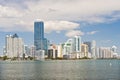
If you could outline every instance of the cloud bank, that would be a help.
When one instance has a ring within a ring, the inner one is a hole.
[[[0,30],[3,31],[32,31],[33,33],[33,26],[35,19],[41,19],[45,21],[45,32],[48,33],[52,31],[57,31],[55,32],[59,33],[64,30],[65,32],[66,30],[66,36],[70,37],[72,35],[75,33],[76,34],[81,34],[81,31],[75,31],[80,27],[80,23],[75,23],[78,22],[82,22],[91,24],[102,23],[106,23],[118,20],[120,19],[120,0],[19,0],[21,1],[13,0],[1,0],[0,3]],[[97,32],[92,32],[88,34],[93,34]],[[73,32],[73,34],[70,34],[70,32]]]
[[[81,31],[79,30],[71,30],[67,32],[66,35],[68,37],[72,37],[77,35],[81,36],[85,34]]]

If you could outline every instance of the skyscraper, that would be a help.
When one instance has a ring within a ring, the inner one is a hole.
[[[36,48],[33,44],[31,47],[30,45],[30,53],[31,57],[35,57],[33,58],[37,57],[35,56]]]
[[[58,58],[62,58],[63,57],[62,54],[63,56],[62,52],[63,48],[62,50],[62,44],[59,44],[57,47],[58,55],[57,56]]]
[[[92,53],[92,57],[95,58],[96,58],[97,54],[96,56],[96,41],[94,39],[92,42],[92,48],[91,46]]]
[[[92,46],[91,42],[87,41],[89,42],[84,42],[84,44],[88,45],[88,52],[91,53],[92,53],[91,48],[92,50]]]
[[[81,57],[88,57],[88,45],[86,44],[81,44]]]
[[[20,57],[20,54],[21,56],[24,52],[24,47],[23,49],[24,46],[22,38],[20,38],[16,35],[18,34],[14,34],[13,36],[11,35],[7,35],[6,38],[6,55],[10,58],[16,57]]]
[[[34,45],[36,46],[36,50],[43,50],[44,44],[44,24],[41,20],[41,22],[34,22]]]
[[[81,51],[81,37],[77,35],[77,37],[76,35],[73,39],[72,49],[73,47],[73,52],[76,53],[77,56],[75,57],[80,58],[81,54],[80,55]]]
[[[73,39],[73,51],[76,52],[81,52],[81,37],[79,36],[75,36]]]
[[[99,58],[113,58],[113,52],[110,47],[100,47],[99,50]]]
[[[68,39],[64,44],[63,50],[63,54],[66,55],[68,55],[72,53],[72,39]]]
[[[44,22],[40,21],[36,22],[34,22],[34,44],[36,48],[36,50],[45,50],[45,55],[47,55],[48,47],[49,41],[45,38],[44,37]]]

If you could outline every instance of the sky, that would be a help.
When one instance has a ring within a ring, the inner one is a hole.
[[[120,4],[120,0],[0,0],[0,54],[2,54],[2,50],[5,45],[5,36],[8,34],[12,34],[17,33],[19,37],[23,38],[25,44],[28,45],[33,45],[34,39],[33,41],[34,35],[34,21],[44,21],[45,26],[45,37],[52,43],[58,44],[64,42],[68,39],[76,35],[80,35],[82,37],[82,41],[90,41],[94,40],[97,42],[97,46],[99,47],[103,46],[104,47],[111,47],[114,45],[118,47],[118,52],[120,52]]]

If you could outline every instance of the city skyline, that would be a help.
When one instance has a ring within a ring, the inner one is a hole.
[[[4,45],[5,45],[5,36],[8,34],[12,34],[16,33],[21,37],[24,39],[25,44],[29,45],[33,45],[34,43],[34,33],[33,35],[34,29],[33,31],[34,25],[34,20],[35,22],[37,18],[45,22],[45,37],[53,43],[57,43],[56,44],[64,42],[71,37],[75,36],[77,34],[81,35],[83,43],[85,41],[90,41],[94,40],[97,42],[97,46],[106,46],[111,47],[114,45],[118,47],[119,53],[120,51],[120,42],[119,44],[120,38],[120,31],[119,33],[120,25],[120,2],[119,0],[113,1],[115,0],[99,0],[101,1],[95,0],[70,0],[66,0],[56,1],[56,2],[53,0],[49,1],[39,0],[22,0],[18,1],[14,0],[8,1],[10,0],[3,1],[5,0],[1,0],[0,3],[0,29],[0,54],[2,54],[2,50]],[[110,3],[108,4],[105,3]]]

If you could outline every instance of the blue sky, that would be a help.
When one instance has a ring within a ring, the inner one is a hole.
[[[33,45],[33,27],[34,21],[41,21],[41,20],[45,22],[45,37],[49,39],[52,43],[57,43],[55,44],[61,43],[66,41],[67,39],[79,34],[82,38],[82,41],[87,41],[96,40],[97,42],[97,46],[101,46],[112,47],[110,46],[115,45],[118,47],[118,51],[120,51],[120,4],[120,0],[0,0],[0,55],[2,52],[2,48],[5,44],[5,36],[8,34],[12,34],[16,33],[21,37],[23,38],[26,45]]]

